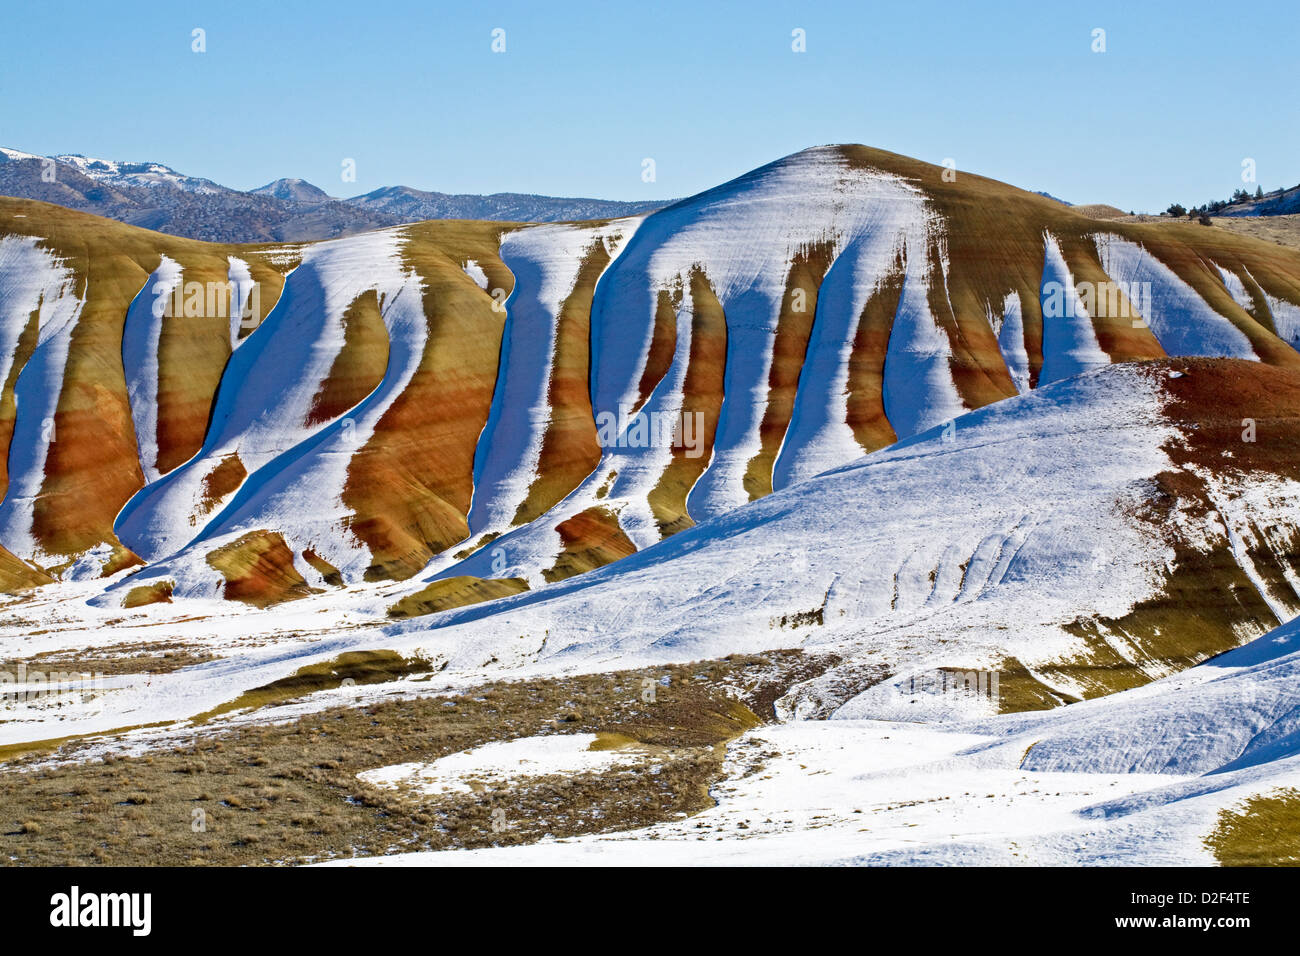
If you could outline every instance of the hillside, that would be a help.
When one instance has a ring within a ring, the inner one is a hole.
[[[1300,366],[1300,254],[1202,227],[1094,222],[1050,200],[968,174],[945,184],[937,167],[858,147],[807,150],[646,218],[548,227],[434,221],[311,246],[245,247],[193,244],[14,199],[3,201],[9,394],[22,397],[0,519],[10,551],[50,572],[101,544],[166,567],[178,595],[212,593],[210,555],[219,548],[292,554],[283,582],[408,578],[424,569],[445,576],[521,579],[534,588],[643,548],[681,529],[991,403],[1102,365],[1171,355],[1244,357],[1284,369]],[[152,315],[159,282],[226,281],[246,273],[258,284],[260,323],[231,320],[225,299],[173,321]],[[1101,291],[1090,312],[1073,288],[1079,281]]]
[[[1254,854],[1231,808],[1292,785],[1288,643],[1300,585],[1300,251],[1194,223],[1113,221],[995,181],[855,145],[807,149],[649,215],[553,224],[438,219],[312,243],[228,244],[181,239],[34,200],[0,199],[0,590],[0,656],[41,672],[65,667],[102,673],[71,694],[22,703],[0,725],[0,756],[42,769],[37,788],[0,775],[4,801],[17,809],[98,786],[105,753],[133,762],[165,815],[194,801],[185,767],[202,745],[209,778],[262,773],[249,755],[287,735],[264,784],[306,802],[349,795],[339,829],[308,836],[286,819],[278,850],[225,840],[213,858],[230,863],[498,844],[464,777],[537,767],[525,790],[573,815],[534,811],[511,843],[568,833],[581,842],[503,855],[617,854],[627,834],[678,842],[706,831],[727,837],[701,861],[736,859],[739,824],[754,829],[753,859],[869,862],[1202,861]],[[57,863],[71,851],[18,829],[5,836]],[[430,838],[426,802],[467,824]],[[923,808],[949,799],[961,806],[962,834]],[[1163,828],[1178,839],[1135,852],[1130,836]],[[110,844],[106,859],[132,860],[140,848]],[[131,168],[97,172],[117,178],[165,175]]]

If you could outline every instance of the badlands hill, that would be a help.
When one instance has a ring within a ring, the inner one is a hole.
[[[9,591],[76,581],[95,606],[118,609],[216,598],[262,608],[290,601],[367,601],[403,635],[442,625],[474,635],[486,613],[549,635],[548,654],[570,641],[622,654],[691,641],[768,646],[814,631],[829,642],[905,625],[966,640],[970,662],[1020,661],[1027,701],[1072,700],[1146,681],[1258,636],[1300,609],[1291,487],[1300,354],[1300,253],[1195,225],[1097,222],[1034,193],[862,146],[807,149],[645,218],[544,225],[435,221],[315,244],[234,246],[180,240],[33,201],[0,200],[0,435],[9,450],[0,480],[0,573]]]
[[[48,695],[9,710],[0,726],[6,852],[57,862],[93,846],[96,860],[188,860],[179,841],[112,842],[119,817],[87,811],[78,794],[112,793],[120,757],[151,789],[144,817],[185,818],[199,789],[213,798],[209,860],[254,862],[529,842],[557,833],[588,837],[453,855],[456,862],[610,860],[825,862],[1272,862],[1296,860],[1295,618],[1300,598],[1300,251],[1192,223],[1111,221],[1001,183],[860,146],[808,149],[644,217],[543,224],[435,220],[315,243],[238,245],[184,240],[33,200],[0,199],[0,588],[0,655],[29,669],[107,669],[78,707]],[[520,756],[554,774],[483,797],[419,794],[429,781],[518,767]],[[27,814],[65,814],[76,841],[24,828]],[[255,810],[228,780],[267,784]],[[503,836],[487,817],[495,799],[518,828]],[[640,768],[617,778],[584,773],[630,759]],[[250,834],[251,818],[282,824]]]

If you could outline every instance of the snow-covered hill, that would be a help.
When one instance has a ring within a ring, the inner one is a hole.
[[[1280,369],[1300,368],[1290,314],[1300,310],[1300,255],[1208,229],[1093,222],[1045,198],[963,173],[951,184],[936,167],[860,147],[824,147],[796,154],[648,217],[548,227],[435,222],[304,246],[200,247],[30,204],[6,202],[3,224],[16,255],[4,259],[13,440],[2,544],[45,574],[103,544],[113,550],[113,570],[144,559],[151,567],[105,594],[111,603],[142,581],[166,583],[174,600],[253,588],[264,603],[370,579],[508,581],[534,590],[626,556],[684,529],[989,405],[1108,364],[1176,355],[1240,357]],[[17,250],[35,240],[61,282],[49,287]],[[36,351],[20,343],[36,313]],[[163,318],[164,299],[186,314]],[[214,577],[214,552],[231,558]],[[183,294],[201,278],[198,300]],[[117,165],[102,175],[136,175]]]
[[[25,697],[0,719],[0,747],[113,733],[112,747],[143,750],[337,707],[546,682],[643,667],[690,682],[718,661],[783,661],[764,715],[735,725],[710,810],[629,832],[511,849],[397,857],[394,862],[1202,863],[1220,859],[1206,841],[1230,808],[1296,786],[1296,617],[1300,604],[1300,254],[1216,229],[1097,221],[1039,195],[862,147],[823,147],[796,154],[650,215],[547,224],[429,221],[303,244],[197,244],[31,200],[0,201],[0,658],[46,669],[107,660],[115,673],[65,694]],[[432,761],[399,755],[355,768],[355,781],[419,797],[476,792],[467,780],[621,771],[662,755],[560,727],[519,737],[500,731]],[[212,198],[159,170],[83,161],[64,182],[128,197],[142,191]],[[363,687],[334,679],[352,651],[388,660]],[[178,655],[174,666],[117,666],[158,652]]]
[[[824,147],[798,153],[650,216],[571,224],[422,223],[307,245],[236,246],[188,243],[32,202],[0,201],[0,354],[9,364],[0,398],[0,433],[8,443],[0,528],[5,586],[79,633],[121,615],[216,643],[247,614],[326,625],[329,650],[390,645],[440,659],[452,670],[618,666],[789,647],[823,648],[843,662],[787,700],[788,713],[890,718],[948,706],[901,690],[940,668],[1003,674],[1003,710],[1059,705],[1160,679],[1265,632],[1300,610],[1294,519],[1300,368],[1290,314],[1300,308],[1300,255],[1197,226],[1097,223],[1039,195],[861,147]],[[123,722],[191,714],[325,652],[294,646],[183,677],[110,713]],[[352,614],[357,633],[329,630]]]

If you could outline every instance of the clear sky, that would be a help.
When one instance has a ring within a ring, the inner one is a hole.
[[[1300,4],[1294,0],[1126,2],[748,2],[458,3],[357,0],[165,3],[7,2],[0,39],[0,144],[42,154],[77,152],[106,158],[157,161],[240,189],[284,176],[301,176],[340,196],[395,184],[452,192],[513,191],[623,199],[686,196],[808,145],[859,142],[980,173],[1076,202],[1104,202],[1148,212],[1225,196],[1241,185],[1242,160],[1254,159],[1264,189],[1300,183]],[[206,53],[192,53],[193,29],[206,30]],[[657,181],[642,182],[642,159],[655,159]],[[356,183],[340,179],[344,158],[356,160]],[[806,31],[806,53],[791,51],[794,29]],[[505,53],[490,49],[495,28],[505,30]],[[1095,28],[1105,29],[1105,53],[1093,52]]]

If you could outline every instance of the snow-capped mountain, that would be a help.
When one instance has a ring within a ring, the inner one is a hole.
[[[188,176],[162,164],[147,162],[122,162],[85,157],[79,154],[64,154],[53,157],[58,163],[73,167],[84,175],[96,181],[122,188],[142,187],[147,188],[168,188],[190,193],[205,194],[215,194],[228,190],[209,180]]]
[[[47,157],[0,147],[0,196],[40,200],[185,238],[217,242],[310,241],[351,235],[382,227],[437,218],[540,222],[609,218],[650,212],[666,202],[626,202],[510,194],[483,196],[426,192],[405,187],[388,187],[348,199],[337,199],[302,179],[284,178],[247,192],[231,189],[206,179],[188,176],[162,164],[93,159],[74,154]]]
[[[295,202],[314,203],[328,201],[333,198],[320,188],[302,179],[296,178],[281,178],[256,189],[249,191],[254,194],[270,196],[274,198]]]

